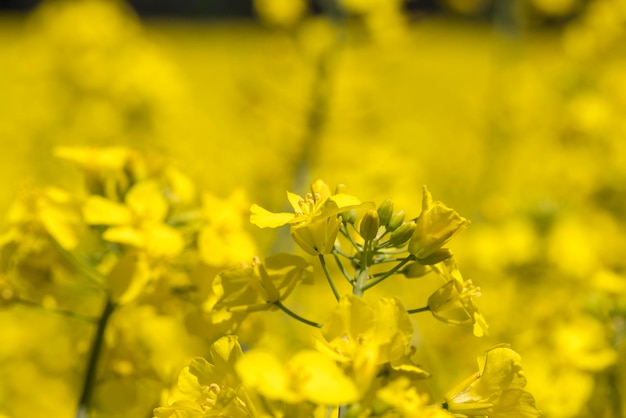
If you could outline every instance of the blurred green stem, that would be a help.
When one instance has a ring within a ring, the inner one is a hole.
[[[84,380],[76,418],[88,418],[88,410],[96,378],[98,360],[104,343],[104,334],[109,320],[117,305],[108,298],[107,299],[102,314],[98,322],[91,349]]]

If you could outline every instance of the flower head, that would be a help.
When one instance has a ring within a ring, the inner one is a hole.
[[[374,206],[368,203],[363,203],[354,196],[343,193],[331,194],[328,184],[318,179],[311,187],[311,192],[302,197],[291,192],[287,193],[288,199],[295,213],[272,213],[254,203],[251,207],[250,222],[262,228],[274,228],[289,224],[292,238],[303,250],[312,255],[327,254],[331,252],[341,224],[341,219],[338,215],[342,212],[361,207]]]
[[[408,247],[409,252],[414,255],[417,259],[425,259],[432,255],[450,240],[455,235],[462,231],[469,226],[470,222],[461,216],[454,210],[449,208],[439,201],[433,201],[430,193],[424,185],[423,190],[422,211],[416,222],[416,226]]]
[[[443,322],[453,325],[473,325],[473,331],[476,336],[480,337],[487,333],[488,328],[487,324],[474,302],[473,298],[480,295],[480,289],[473,284],[471,280],[464,280],[458,268],[454,256],[442,262],[430,267],[441,275],[447,281],[429,297],[428,306],[433,316]]]
[[[521,356],[505,345],[494,347],[478,359],[480,372],[470,377],[446,396],[446,403],[449,411],[454,414],[461,414],[468,417],[476,417],[503,418],[507,417],[520,418],[529,418],[541,416],[541,412],[536,408],[533,396],[529,393],[523,390],[527,381],[521,366]]]

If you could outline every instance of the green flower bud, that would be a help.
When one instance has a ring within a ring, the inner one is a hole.
[[[351,210],[340,213],[341,218],[344,223],[354,224],[356,220],[357,213],[355,209],[351,209]]]
[[[422,277],[430,272],[431,268],[423,265],[419,263],[411,263],[402,270],[402,275],[403,273],[409,279]]]
[[[392,199],[387,199],[381,203],[377,210],[379,217],[380,225],[386,227],[391,219],[393,212],[393,207],[394,205]]]
[[[423,265],[433,265],[450,258],[453,254],[451,250],[447,248],[441,248],[431,253],[431,254],[426,257],[418,260],[419,263]]]
[[[408,222],[403,224],[398,228],[394,230],[389,239],[389,242],[392,246],[397,247],[401,246],[407,242],[412,236],[414,232],[416,226],[414,222]]]
[[[369,210],[364,216],[361,222],[359,231],[361,236],[366,240],[372,240],[376,238],[378,231],[380,223],[379,222],[379,216],[376,210]]]
[[[399,227],[404,222],[405,214],[404,210],[400,210],[399,212],[393,213],[391,217],[386,226],[387,230],[392,231],[393,231]]]

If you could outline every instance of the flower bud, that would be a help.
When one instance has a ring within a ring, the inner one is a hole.
[[[393,213],[391,217],[386,226],[387,230],[389,231],[393,231],[399,227],[404,222],[405,214],[404,210],[400,210],[399,212]]]
[[[423,265],[419,263],[411,263],[405,267],[402,271],[406,278],[410,279],[423,277],[431,271],[431,268]]]
[[[393,213],[393,207],[394,205],[392,199],[387,199],[381,203],[377,210],[379,217],[380,225],[386,227],[390,220]]]
[[[401,246],[407,242],[412,236],[414,232],[416,226],[414,222],[408,222],[403,224],[398,228],[394,230],[389,239],[389,242],[392,246],[397,247]]]
[[[416,228],[413,236],[409,243],[408,249],[410,253],[420,260],[426,259],[436,252],[454,236],[469,226],[470,222],[461,216],[454,210],[449,208],[439,201],[433,202],[430,192],[424,186],[423,195],[422,212],[416,222]]]
[[[423,265],[433,265],[450,258],[453,254],[451,250],[447,248],[440,248],[432,253],[426,257],[418,260],[419,263]]]
[[[344,223],[354,224],[355,223],[357,214],[355,209],[351,209],[351,210],[340,213],[341,218]]]
[[[364,216],[361,222],[359,231],[361,236],[366,240],[372,240],[376,238],[378,232],[379,226],[379,216],[376,210],[369,210]]]
[[[347,187],[345,184],[338,184],[335,189],[335,194],[348,194]]]

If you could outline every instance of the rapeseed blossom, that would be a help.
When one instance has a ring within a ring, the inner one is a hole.
[[[291,192],[287,193],[289,201],[294,210],[294,214],[286,213],[272,213],[255,204],[251,208],[251,214],[250,221],[257,226],[264,228],[269,227],[273,228],[289,224],[292,238],[303,250],[312,255],[327,254],[332,250],[339,231],[339,227],[341,223],[340,212],[367,206],[354,196],[343,193],[332,194],[327,184],[319,180],[311,185],[311,193],[307,194],[304,198]]]

